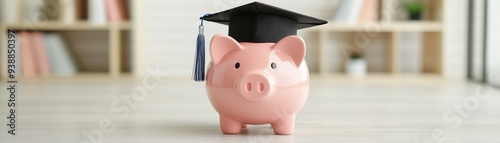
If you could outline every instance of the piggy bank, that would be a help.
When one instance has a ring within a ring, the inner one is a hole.
[[[305,54],[305,44],[302,38],[298,36],[288,36],[275,43],[259,43],[243,42],[239,43],[230,36],[222,35],[215,35],[212,39],[210,45],[210,54],[212,59],[207,74],[206,88],[210,102],[219,114],[220,120],[220,127],[223,133],[228,134],[236,134],[240,132],[241,128],[245,128],[248,124],[253,125],[270,124],[276,134],[290,134],[294,132],[295,119],[296,115],[300,111],[307,99],[310,84],[309,77],[308,68],[304,60]]]

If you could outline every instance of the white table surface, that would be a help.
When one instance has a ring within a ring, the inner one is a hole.
[[[367,80],[354,80],[343,77],[312,77],[310,96],[304,108],[297,117],[294,135],[275,135],[269,125],[250,126],[237,135],[225,135],[220,132],[217,113],[212,107],[205,94],[204,83],[196,83],[180,78],[162,78],[163,82],[156,88],[150,89],[143,100],[134,100],[129,106],[122,101],[131,96],[132,89],[143,86],[140,80],[99,78],[21,80],[18,85],[16,131],[15,137],[7,133],[7,113],[5,81],[2,81],[0,109],[1,114],[0,123],[0,142],[85,142],[89,141],[84,132],[96,133],[98,130],[102,135],[93,134],[93,138],[102,138],[102,142],[174,142],[225,143],[242,142],[246,143],[261,142],[306,143],[319,142],[375,142],[414,143],[438,141],[454,143],[461,142],[500,142],[500,93],[497,89],[483,87],[478,84],[458,81],[447,81],[436,78],[411,77],[407,78],[371,78]],[[113,122],[113,130],[102,133],[99,128],[101,120]],[[454,106],[473,105],[477,102],[477,109],[466,108],[463,117],[455,111]],[[125,112],[114,112],[112,107],[117,106],[130,108],[128,116],[120,118]],[[484,100],[476,97],[484,95],[488,96]]]

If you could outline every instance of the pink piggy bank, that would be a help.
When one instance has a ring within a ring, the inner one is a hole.
[[[239,43],[230,36],[222,35],[215,35],[212,39],[210,45],[210,53],[212,60],[208,71],[206,84],[208,96],[212,105],[220,115],[220,127],[223,133],[228,134],[236,134],[248,124],[256,125],[265,124],[270,124],[276,134],[290,134],[294,132],[295,118],[296,114],[300,111],[307,99],[309,88],[309,77],[308,68],[304,60],[305,54],[305,44],[302,38],[298,36],[289,36],[282,39],[276,43],[255,43],[245,42]]]

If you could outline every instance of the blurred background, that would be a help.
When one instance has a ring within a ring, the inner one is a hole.
[[[0,5],[0,80],[9,80],[9,46],[16,46],[15,79],[19,81],[19,121],[19,130],[25,141],[51,142],[63,135],[58,141],[72,142],[82,140],[93,142],[122,142],[130,139],[140,142],[163,142],[165,137],[178,138],[170,141],[191,142],[259,142],[262,138],[275,142],[344,142],[348,141],[415,142],[430,136],[434,128],[444,128],[450,142],[498,141],[500,115],[498,111],[500,79],[500,37],[500,0],[258,0],[264,3],[327,20],[328,24],[298,31],[298,35],[305,40],[307,47],[306,59],[311,77],[311,89],[308,102],[297,120],[297,136],[260,136],[271,134],[270,128],[250,127],[245,136],[219,136],[217,112],[212,109],[206,96],[204,84],[191,81],[197,36],[200,17],[207,13],[214,13],[252,2],[251,0],[146,0],[1,0]],[[214,34],[227,34],[228,26],[205,21],[206,46]],[[479,107],[469,111],[475,114],[470,118],[451,111],[456,104],[465,105],[476,102]],[[116,124],[116,130],[110,133],[99,130],[100,122],[108,117]],[[448,126],[456,121],[441,118],[449,116],[458,118],[464,130],[456,131]],[[6,103],[1,101],[1,113],[7,114]],[[491,97],[487,100],[469,100],[470,97]],[[22,138],[8,137],[7,141],[18,141]],[[14,39],[17,43],[10,45],[5,41]],[[7,36],[8,31],[15,34],[15,38]],[[141,99],[133,97],[142,93]]]
[[[498,18],[493,18],[497,2],[492,0],[489,9],[485,7],[485,1],[476,1],[460,0],[456,1],[436,0],[368,0],[345,1],[339,0],[324,0],[306,1],[262,0],[267,3],[330,21],[328,25],[299,31],[299,35],[305,39],[308,49],[306,59],[312,74],[323,75],[348,75],[361,78],[372,75],[415,75],[419,76],[434,75],[440,78],[484,81],[493,84],[499,84],[500,60],[494,56],[500,45],[493,38],[497,32]],[[179,1],[126,1],[62,0],[3,0],[1,30],[13,29],[21,35],[27,35],[29,45],[20,40],[19,72],[21,77],[60,76],[98,75],[121,76],[133,76],[138,77],[145,74],[145,66],[158,65],[166,76],[190,77],[192,71],[193,57],[199,17],[206,13],[212,13],[251,2],[243,0],[215,0],[195,2]],[[227,26],[206,22],[206,39],[217,33],[227,34]],[[40,51],[23,51],[25,45],[40,46]],[[41,36],[31,39],[33,32]],[[7,69],[3,69],[1,74],[5,77]],[[40,54],[43,56],[23,56]]]
[[[499,44],[487,38],[495,37],[497,21],[493,16],[495,8],[486,9],[483,1],[470,2],[466,0],[453,1],[439,0],[370,0],[366,2],[359,0],[353,2],[337,0],[298,1],[288,2],[277,0],[264,2],[331,21],[328,25],[300,31],[299,35],[305,39],[308,47],[307,58],[311,73],[325,75],[352,75],[358,77],[369,76],[373,74],[396,75],[437,75],[444,78],[467,79],[495,82],[500,69],[500,60],[493,55]],[[3,0],[1,28],[3,32],[9,29],[19,31],[22,36],[24,31],[32,31],[42,35],[39,43],[29,43],[33,46],[52,47],[51,43],[62,46],[51,50],[60,49],[62,54],[40,51],[48,56],[48,60],[36,60],[45,56],[32,57],[38,62],[24,60],[27,56],[20,56],[21,76],[34,77],[48,75],[55,76],[62,75],[99,74],[140,76],[144,74],[146,65],[159,65],[164,72],[171,76],[191,76],[195,39],[199,17],[206,13],[212,13],[250,2],[245,0],[227,1],[223,0],[203,1],[195,3],[184,1],[147,1],[143,2],[129,1],[104,2],[89,0]],[[217,33],[227,34],[227,26],[207,22],[206,39]],[[51,72],[40,70],[45,66],[52,68]],[[66,59],[58,63],[54,60],[59,58]],[[31,52],[35,55],[42,54],[37,52]],[[1,75],[6,75],[4,68]],[[62,64],[66,67],[52,65]],[[27,40],[31,42],[39,40]]]

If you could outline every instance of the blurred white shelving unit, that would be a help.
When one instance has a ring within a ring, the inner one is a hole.
[[[7,30],[24,31],[38,31],[45,32],[68,33],[72,33],[72,35],[77,35],[80,33],[93,33],[93,35],[102,35],[99,37],[105,37],[106,40],[101,47],[108,47],[102,51],[107,53],[107,61],[101,61],[96,64],[104,64],[106,68],[103,70],[81,70],[74,76],[103,75],[108,75],[108,77],[131,76],[139,76],[144,74],[144,61],[141,43],[142,33],[136,31],[141,29],[141,22],[137,22],[137,19],[140,19],[142,15],[141,10],[143,5],[141,1],[129,0],[129,19],[121,22],[113,22],[109,21],[105,24],[99,25],[93,24],[85,20],[78,20],[72,23],[65,23],[61,20],[54,20],[44,21],[44,23],[27,23],[23,18],[22,14],[16,14],[19,18],[15,24],[7,24],[0,20],[0,32],[1,30],[0,39],[1,49],[0,53],[1,63],[0,73],[2,78],[7,77],[7,58],[5,58],[7,49],[6,38],[6,34]],[[25,0],[17,1],[16,8],[17,12],[21,13]],[[92,43],[96,41],[86,39],[83,43]],[[63,37],[67,40],[80,40],[78,39],[70,39],[74,37]],[[73,58],[94,58],[89,56],[88,57],[81,56]]]
[[[392,20],[391,17],[386,14],[381,15],[378,21],[366,23],[352,24],[341,24],[330,21],[328,25],[316,28],[315,29],[319,35],[319,43],[318,58],[319,74],[324,75],[337,74],[329,72],[330,66],[328,61],[332,59],[328,56],[327,48],[329,48],[330,34],[334,32],[337,34],[347,33],[370,32],[376,32],[388,34],[386,40],[388,47],[386,60],[388,69],[386,70],[388,74],[400,74],[400,49],[401,41],[400,37],[402,32],[422,32],[423,39],[422,56],[422,74],[432,74],[441,75],[443,68],[443,38],[443,17],[442,19],[443,4],[445,0],[423,0],[424,4],[427,9],[424,13],[423,20],[413,21]],[[390,8],[386,7],[395,1],[393,0],[381,0],[379,6],[379,12],[381,13]]]

